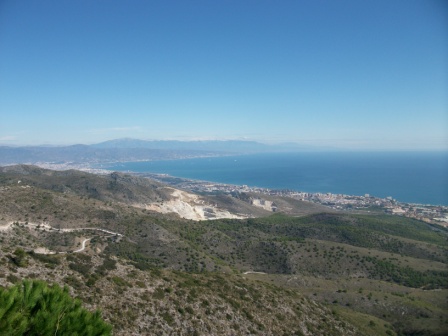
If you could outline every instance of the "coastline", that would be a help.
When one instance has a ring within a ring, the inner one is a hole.
[[[166,174],[187,179],[211,181],[215,183],[256,186],[261,188],[276,189],[289,189],[302,192],[359,195],[369,194],[381,198],[391,197],[406,203],[448,206],[448,153],[393,152],[383,153],[346,152],[340,153],[264,153],[245,155],[186,159],[143,162],[119,162],[112,164],[93,166],[97,168],[125,172]]]

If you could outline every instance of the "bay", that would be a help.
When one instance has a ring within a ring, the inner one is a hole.
[[[166,174],[177,177],[231,184],[274,189],[289,189],[298,191],[358,195],[370,194],[372,196],[384,198],[390,196],[401,202],[440,205],[448,205],[448,152],[306,152],[302,153],[269,153],[245,155],[174,160],[117,163],[102,167],[116,171],[148,172]]]

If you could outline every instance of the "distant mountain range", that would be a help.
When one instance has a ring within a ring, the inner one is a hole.
[[[100,163],[126,161],[159,160],[213,156],[245,154],[265,152],[278,152],[311,150],[313,147],[290,143],[271,145],[250,141],[229,140],[225,141],[210,140],[204,141],[150,141],[125,138],[113,140],[91,145],[51,146],[26,146],[20,147],[0,146],[0,165],[27,163],[32,164],[42,162],[83,164],[88,163]]]
[[[143,140],[128,138],[122,138],[91,145],[91,147],[98,148],[140,148],[166,150],[190,150],[208,151],[232,153],[246,153],[274,151],[307,150],[314,148],[310,146],[306,146],[295,143],[283,143],[275,145],[270,145],[254,141],[234,140],[213,140],[191,141],[165,140]]]

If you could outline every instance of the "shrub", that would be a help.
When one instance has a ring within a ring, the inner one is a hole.
[[[23,249],[19,248],[17,248],[14,253],[14,255],[10,257],[11,260],[16,266],[21,267],[26,267],[28,264],[28,262],[26,258],[26,253]]]
[[[14,284],[20,281],[20,278],[12,274],[9,274],[6,278],[6,280]]]
[[[81,274],[86,277],[89,275],[91,267],[92,266],[84,264],[76,263],[70,263],[69,266],[69,268],[80,273]]]
[[[162,318],[166,321],[168,325],[172,325],[174,323],[174,319],[168,312],[164,312],[162,313],[161,314]]]
[[[122,287],[130,285],[122,278],[117,276],[115,276],[110,279],[118,286]]]
[[[156,299],[160,300],[164,298],[165,294],[162,288],[160,287],[158,287],[153,293],[153,297]]]
[[[39,254],[32,252],[28,254],[34,259],[42,262],[46,264],[53,265],[58,265],[61,263],[59,258],[56,256],[51,255]]]

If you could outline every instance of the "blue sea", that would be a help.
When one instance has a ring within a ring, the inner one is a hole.
[[[369,195],[382,198],[390,196],[401,202],[440,205],[448,205],[448,152],[370,152],[366,153],[354,152],[314,152],[312,153],[277,153],[190,159],[159,161],[116,163],[103,168],[119,171],[148,172],[168,174],[172,176],[223,183],[275,189],[288,189],[307,192],[326,192],[351,195]]]

